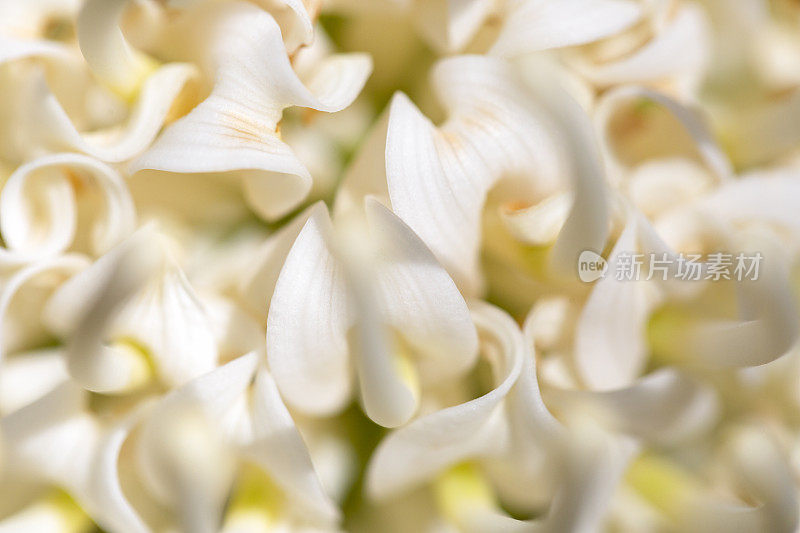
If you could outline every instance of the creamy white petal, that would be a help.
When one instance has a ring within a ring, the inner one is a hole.
[[[543,117],[525,91],[512,68],[501,60],[478,56],[461,56],[441,61],[434,70],[433,81],[438,97],[447,107],[451,118],[437,129],[403,94],[396,94],[392,102],[386,149],[386,167],[389,193],[393,209],[425,242],[453,276],[460,288],[469,294],[479,293],[481,282],[478,269],[481,211],[488,191],[500,178],[525,176],[527,188],[542,194],[552,191],[557,182],[561,164]]]
[[[390,204],[386,178],[386,150],[387,136],[390,113],[388,109],[385,109],[370,130],[366,137],[360,144],[358,151],[353,160],[346,170],[337,191],[333,210],[334,216],[338,217],[350,210],[361,209],[365,197],[369,195],[379,199],[386,205]]]
[[[567,167],[572,185],[572,206],[553,247],[549,261],[552,269],[562,275],[573,271],[581,253],[589,249],[598,253],[604,248],[609,231],[610,211],[606,181],[600,150],[590,121],[585,112],[560,84],[552,82],[557,76],[551,65],[542,62],[537,70],[525,69],[526,81],[529,87],[546,108],[548,114],[557,129],[569,162]]]
[[[2,362],[0,369],[0,415],[6,415],[23,407],[42,397],[69,378],[65,362],[64,355],[60,349],[43,349],[16,355]]]
[[[550,389],[546,395],[553,405],[561,409],[573,409],[579,413],[589,413],[611,430],[619,431],[650,442],[670,444],[698,436],[715,422],[719,413],[719,400],[713,390],[679,371],[671,369],[662,369],[637,380],[629,387],[601,392],[557,389]]]
[[[283,44],[279,26],[270,15],[255,7],[242,4],[221,13],[210,39],[215,44],[211,60],[216,70],[214,88],[210,96],[188,115],[170,126],[151,148],[133,163],[131,171],[147,169],[186,173],[241,171],[246,196],[251,205],[262,217],[275,218],[286,214],[306,196],[311,186],[311,177],[287,144],[281,141],[276,129],[284,108],[295,105],[331,112],[346,108],[359,93],[371,70],[371,62],[367,56],[356,54],[332,56],[318,66],[316,71],[304,85],[293,70]]]
[[[76,128],[41,74],[23,104],[21,121],[23,130],[16,135],[23,135],[23,143],[29,154],[38,155],[42,152],[76,151],[85,153],[102,161],[115,162],[128,160],[143,151],[153,140],[161,128],[170,108],[188,80],[196,73],[192,65],[176,63],[164,66],[157,70],[144,81],[126,123],[117,127],[89,133],[81,133]]]
[[[795,531],[798,525],[798,495],[786,458],[773,440],[759,428],[737,428],[730,439],[727,450],[729,458],[726,465],[738,487],[755,504],[735,503],[712,494],[702,494],[689,501],[679,517],[679,524],[685,528],[738,532],[757,531]]]
[[[738,315],[736,319],[705,318],[682,324],[670,332],[681,346],[681,357],[698,364],[725,368],[763,365],[780,357],[789,351],[796,342],[798,335],[798,313],[790,286],[787,260],[782,245],[775,241],[774,235],[757,233],[741,233],[741,238],[736,241],[745,255],[763,254],[756,280],[744,275],[742,281],[735,281]],[[664,243],[649,223],[641,217],[639,221],[640,235],[644,249],[667,254],[675,267],[677,255]],[[665,285],[668,293],[681,297],[681,287],[674,283]],[[702,263],[702,277],[707,275],[708,263]]]
[[[9,460],[6,464],[6,475],[33,475],[44,481],[63,487],[79,501],[99,525],[112,530],[147,531],[145,526],[122,492],[117,473],[117,464],[119,451],[134,419],[130,418],[110,429],[105,429],[84,410],[88,395],[72,383],[66,383],[39,400],[4,418],[0,423],[4,452]]]
[[[218,352],[210,317],[183,273],[174,266],[169,268],[155,281],[150,283],[126,305],[112,327],[113,335],[118,338],[135,340],[146,349],[154,364],[159,377],[168,387],[176,386],[215,368]]]
[[[257,252],[241,277],[239,288],[240,295],[252,312],[262,319],[266,320],[272,297],[282,268],[287,256],[300,232],[310,216],[321,208],[320,204],[314,204],[295,217],[274,234],[270,235]]]
[[[257,373],[253,393],[252,430],[252,438],[245,446],[246,452],[272,476],[301,506],[303,510],[312,513],[317,522],[326,523],[336,522],[339,518],[339,512],[326,494],[314,469],[306,446],[279,394],[274,380],[266,370],[262,368]]]
[[[88,390],[106,392],[123,390],[140,385],[148,376],[149,372],[144,356],[132,347],[106,344],[111,326],[127,300],[143,288],[164,261],[151,231],[146,229],[136,233],[64,285],[52,296],[44,313],[48,324],[57,332],[70,335],[67,353],[68,368],[71,376]]]
[[[583,309],[577,325],[575,340],[575,364],[582,381],[591,389],[608,390],[630,385],[643,369],[646,355],[645,344],[645,324],[649,314],[648,298],[643,281],[623,279],[616,274],[620,256],[638,252],[638,225],[632,218],[617,241],[609,257],[607,274],[596,283]]]
[[[46,302],[53,290],[70,277],[88,266],[88,261],[83,257],[75,255],[65,255],[54,258],[38,261],[18,271],[3,284],[0,296],[0,361],[5,354],[21,349],[32,347],[47,341],[48,336],[43,324],[45,321],[42,315]]]
[[[700,159],[719,180],[729,180],[733,174],[730,161],[721,149],[701,118],[696,112],[680,102],[662,93],[647,88],[632,86],[625,86],[610,91],[598,101],[594,116],[595,122],[607,161],[610,165],[610,174],[614,175],[626,167],[623,157],[617,150],[613,136],[609,130],[611,121],[615,113],[626,105],[638,102],[652,102],[676,120],[689,137]],[[663,132],[656,135],[675,135],[671,132]]]
[[[352,379],[345,331],[352,320],[346,299],[344,274],[341,267],[328,249],[327,241],[332,228],[324,205],[319,204],[314,207],[286,259],[272,297],[267,323],[267,353],[270,369],[286,402],[291,406],[305,412],[321,414],[330,414],[342,409],[352,394]]]
[[[451,278],[416,234],[394,214],[376,200],[369,197],[366,201],[366,212],[372,236],[378,244],[381,263],[378,273],[380,286],[384,301],[386,318],[418,354],[419,373],[425,383],[432,383],[461,374],[469,369],[475,361],[478,351],[477,334],[465,302]]]
[[[124,11],[128,4],[128,0],[86,0],[83,4],[77,18],[78,39],[84,58],[98,77],[119,93],[126,96],[134,94],[151,68],[150,59],[131,47],[123,35],[120,24]]]
[[[445,53],[458,51],[467,45],[492,12],[494,8],[494,0],[433,0],[426,2],[418,3],[413,9],[415,23],[421,33],[432,46],[441,52]]]
[[[698,209],[711,213],[727,222],[768,221],[790,229],[795,232],[800,232],[800,213],[797,208],[796,200],[800,195],[800,173],[792,170],[776,170],[748,174],[718,189],[698,202]]]
[[[642,9],[637,3],[627,0],[517,0],[512,2],[504,24],[499,36],[490,53],[506,56],[519,55],[549,49],[588,43],[619,32],[634,24],[642,16]]]
[[[226,443],[241,453],[241,457],[261,466],[290,497],[289,506],[300,508],[307,519],[321,524],[335,522],[338,518],[338,511],[324,492],[311,463],[306,447],[278,393],[274,382],[266,370],[258,367],[259,359],[257,353],[250,353],[190,382],[167,397],[156,410],[152,419],[146,424],[139,452],[148,481],[160,492],[167,493],[178,480],[168,478],[159,466],[163,438],[158,428],[164,429],[157,418],[159,412],[170,410],[179,414],[175,407],[182,406],[184,415],[190,415],[192,407],[203,414],[216,430],[221,431]]]
[[[710,42],[710,30],[706,14],[700,6],[689,3],[681,4],[671,21],[648,43],[628,57],[612,62],[593,64],[587,61],[576,61],[576,69],[591,81],[601,86],[607,86],[626,83],[644,83],[666,79],[676,79],[682,82],[682,91],[692,91],[700,81],[709,58]]]
[[[101,255],[132,233],[135,226],[136,217],[134,205],[123,179],[114,169],[89,157],[76,154],[59,154],[40,158],[18,168],[5,184],[0,197],[0,225],[5,243],[11,250],[27,255],[47,255],[64,251],[73,243],[77,229],[78,201],[76,197],[84,193],[83,187],[99,193],[102,203],[96,220],[91,220],[92,226],[89,230],[89,242],[93,253]]]
[[[400,493],[429,480],[444,469],[467,459],[478,457],[502,445],[503,436],[501,420],[502,414],[501,403],[518,378],[527,353],[520,329],[507,314],[487,304],[475,304],[473,317],[493,356],[495,388],[478,398],[422,417],[393,432],[381,442],[371,458],[366,476],[368,494],[373,498],[384,499]]]

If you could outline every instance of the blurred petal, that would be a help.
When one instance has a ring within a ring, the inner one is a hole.
[[[123,179],[115,170],[91,158],[75,154],[61,154],[42,157],[18,168],[5,184],[0,197],[0,225],[5,243],[11,250],[27,255],[48,255],[66,250],[75,241],[78,219],[78,201],[76,197],[82,194],[87,197],[96,192],[103,200],[96,220],[92,220],[89,239],[93,253],[103,254],[133,232],[136,216],[132,200]]]
[[[719,401],[714,391],[682,373],[672,369],[661,369],[638,380],[629,387],[601,392],[555,389],[548,390],[547,396],[558,410],[572,409],[579,413],[590,413],[610,428],[650,442],[670,444],[696,436],[717,420]]]
[[[646,354],[645,345],[645,324],[650,311],[646,289],[643,281],[625,280],[616,275],[619,256],[638,252],[637,223],[633,219],[627,225],[614,247],[609,257],[607,273],[595,285],[582,311],[575,334],[575,364],[581,379],[591,389],[606,390],[629,386],[644,368]]]
[[[46,349],[19,354],[3,362],[0,368],[0,415],[4,416],[21,408],[35,401],[49,392],[69,378],[63,354],[60,349]]]
[[[136,349],[127,345],[105,345],[111,325],[126,301],[144,287],[162,261],[158,248],[153,241],[153,234],[147,230],[140,230],[60,288],[52,297],[45,312],[49,324],[58,332],[70,335],[67,353],[68,368],[71,376],[89,391],[108,392],[124,390],[141,385],[149,376],[148,365],[143,354]]]
[[[616,61],[594,64],[577,60],[576,65],[578,71],[592,82],[602,87],[627,83],[643,83],[667,79],[683,79],[683,86],[692,90],[701,81],[708,59],[710,31],[706,15],[700,6],[687,3],[680,6],[672,19],[655,36],[652,40],[630,55]]]
[[[648,104],[653,103],[676,125],[682,128],[688,136],[688,142],[692,156],[696,153],[698,157],[719,180],[731,179],[733,172],[729,160],[720,148],[703,121],[694,111],[683,104],[659,92],[640,87],[621,87],[607,92],[598,103],[595,112],[595,120],[603,147],[604,152],[611,164],[611,174],[615,174],[617,170],[630,165],[629,160],[634,157],[621,153],[626,138],[616,138],[611,130],[613,116],[625,106],[641,102],[639,113],[642,117],[630,121],[631,126],[625,130],[618,128],[623,133],[627,131],[629,137],[637,136],[646,140],[657,139],[664,149],[672,149],[683,146],[677,134],[670,131],[657,130],[650,132],[643,132],[641,127],[637,127],[638,122],[647,125],[646,116],[652,109]],[[670,121],[655,122],[654,127],[670,126]],[[674,136],[672,143],[664,144],[663,140],[666,135]]]
[[[641,17],[642,9],[637,3],[627,0],[517,0],[512,3],[504,25],[497,40],[492,48],[491,53],[504,56],[514,56],[554,48],[584,44],[615,34],[634,24]]]
[[[7,458],[7,475],[33,474],[45,481],[65,488],[84,506],[99,526],[112,530],[147,531],[146,527],[123,495],[117,474],[117,462],[121,446],[130,429],[132,418],[109,430],[105,430],[85,411],[86,393],[71,383],[66,383],[37,401],[2,419],[0,425],[4,452]]]

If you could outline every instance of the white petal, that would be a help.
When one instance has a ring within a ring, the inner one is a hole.
[[[641,7],[635,2],[627,0],[519,0],[514,2],[498,38],[492,48],[491,53],[506,56],[519,55],[554,48],[584,44],[620,32],[638,21],[642,13]]]
[[[23,407],[42,397],[69,378],[63,354],[60,349],[45,349],[16,355],[2,363],[0,374],[0,415],[6,415]]]
[[[623,231],[609,257],[609,267],[605,276],[597,282],[581,314],[577,327],[575,341],[575,363],[580,377],[589,388],[603,390],[619,388],[630,385],[643,369],[646,355],[645,344],[645,324],[649,314],[648,298],[643,281],[621,279],[615,272],[620,255],[638,253],[637,223],[632,219]]]
[[[196,73],[192,65],[176,63],[162,67],[149,76],[143,84],[126,124],[119,127],[83,134],[78,131],[55,96],[49,89],[43,75],[39,77],[23,108],[24,146],[35,156],[42,150],[54,152],[65,151],[76,151],[85,153],[103,161],[116,162],[128,160],[144,150],[153,140],[162,126],[173,102],[178,97],[186,82]]]
[[[698,209],[709,212],[727,222],[746,221],[769,221],[800,233],[800,214],[797,209],[796,200],[800,195],[800,173],[789,170],[781,171],[753,173],[719,188],[713,193],[699,202]]]
[[[494,389],[480,397],[462,404],[444,409],[418,419],[392,433],[381,442],[370,461],[367,474],[367,491],[371,497],[381,499],[390,497],[429,480],[442,470],[469,458],[477,457],[501,445],[502,433],[499,427],[502,402],[519,376],[526,351],[521,332],[511,318],[498,309],[481,303],[473,310],[473,316],[481,334],[486,336],[498,359],[493,361],[496,385]]]
[[[416,234],[394,214],[374,199],[367,198],[366,211],[372,236],[378,244],[381,263],[378,272],[387,318],[419,355],[419,373],[424,383],[434,383],[463,373],[473,365],[478,353],[478,339],[466,303],[451,278]]]
[[[554,271],[564,273],[573,271],[581,253],[589,249],[598,253],[604,248],[609,230],[609,204],[606,181],[599,147],[588,117],[585,112],[560,84],[551,81],[558,79],[552,65],[534,60],[533,66],[540,66],[538,70],[524,69],[528,86],[545,107],[548,115],[554,123],[569,159],[568,167],[573,191],[573,204],[551,252],[550,265]]]
[[[132,350],[106,345],[110,327],[125,302],[146,284],[162,262],[162,256],[149,230],[140,230],[101,258],[65,285],[52,297],[44,314],[48,323],[61,334],[71,334],[67,352],[68,368],[71,376],[89,390],[106,392],[123,390],[139,385],[148,373],[146,363],[141,355]]]
[[[346,330],[350,322],[350,311],[346,301],[344,273],[328,249],[326,240],[332,228],[324,205],[316,205],[286,259],[272,297],[267,324],[267,352],[270,369],[286,402],[291,406],[305,412],[319,414],[329,414],[341,410],[352,395],[352,381],[346,337]]]
[[[112,327],[111,334],[116,338],[133,339],[147,350],[155,365],[158,376],[169,387],[177,386],[214,368],[217,360],[217,347],[210,318],[185,276],[177,267],[170,267],[156,280],[152,281],[126,305]]]
[[[365,138],[360,144],[358,151],[353,160],[346,170],[337,191],[333,212],[336,218],[348,211],[355,209],[361,209],[365,197],[369,195],[377,198],[387,205],[390,204],[386,178],[386,151],[387,135],[390,113],[387,108],[382,113]]]
[[[540,194],[552,191],[560,166],[553,143],[539,113],[534,109],[511,68],[500,60],[477,56],[462,56],[440,62],[434,72],[434,83],[441,101],[447,105],[452,117],[438,129],[400,93],[393,98],[386,147],[386,169],[392,208],[427,244],[466,293],[477,293],[481,284],[478,269],[481,211],[488,191],[502,176],[537,176],[525,184]]]
[[[276,130],[283,108],[295,105],[331,112],[346,108],[360,91],[371,69],[370,58],[359,54],[333,56],[321,64],[305,87],[293,70],[285,50],[278,25],[270,15],[253,6],[244,4],[224,12],[211,38],[215,45],[212,61],[216,67],[215,84],[211,95],[188,115],[169,127],[150,149],[132,164],[131,172],[148,169],[185,173],[241,171],[247,199],[258,213],[268,219],[284,215],[298,204],[310,190],[311,177],[287,144],[282,142]]]
[[[458,51],[465,47],[484,23],[494,8],[494,2],[490,0],[435,0],[415,5],[413,11],[416,24],[422,34],[434,48],[444,53]]]
[[[637,380],[629,387],[601,392],[553,389],[546,396],[561,409],[574,409],[578,412],[590,413],[611,429],[653,442],[669,444],[697,436],[700,432],[709,428],[718,415],[718,399],[713,391],[682,373],[671,369],[662,369]]]
[[[275,382],[264,368],[257,373],[254,391],[252,416],[253,424],[252,440],[246,444],[247,453],[273,477],[276,482],[319,521],[326,523],[336,522],[339,517],[338,511],[330,499],[325,493],[314,469],[306,446],[279,394]]]
[[[66,383],[34,403],[4,418],[0,424],[4,451],[11,467],[10,473],[36,476],[45,481],[65,488],[84,506],[95,521],[102,527],[113,530],[136,531],[147,531],[146,527],[123,495],[117,474],[117,464],[120,448],[130,429],[132,418],[109,430],[104,430],[84,409],[87,394],[71,383]]]
[[[614,140],[609,131],[610,122],[615,112],[623,106],[638,101],[649,101],[658,105],[684,128],[701,159],[713,174],[721,180],[730,179],[733,174],[730,162],[718,145],[703,121],[694,111],[683,104],[659,92],[640,87],[622,87],[608,92],[597,104],[595,119],[604,152],[612,166],[610,174],[615,174],[618,169],[626,167],[622,157],[615,149]],[[671,131],[655,134],[660,136],[673,134]]]
[[[148,59],[131,47],[125,39],[119,25],[129,0],[88,0],[83,3],[77,19],[78,40],[84,57],[94,72],[113,89],[124,95],[134,94],[140,83],[149,71]]]
[[[679,79],[684,78],[685,89],[694,89],[700,81],[708,60],[709,42],[709,26],[706,15],[700,6],[685,3],[667,26],[657,33],[654,39],[630,56],[617,61],[595,65],[587,62],[577,62],[577,70],[591,81],[601,86],[629,83],[643,83],[668,78]]]
[[[42,260],[18,271],[3,284],[0,298],[0,361],[4,354],[45,342],[48,338],[43,326],[45,320],[42,315],[46,302],[53,290],[60,285],[63,281],[86,267],[89,263],[84,257],[73,255],[66,255],[55,258]]]
[[[320,209],[320,204],[314,204],[295,217],[267,239],[251,259],[251,263],[241,277],[239,288],[240,295],[251,311],[264,320],[266,320],[272,297],[282,268],[287,256],[300,232],[311,215]]]
[[[74,241],[76,230],[78,211],[76,192],[87,185],[98,192],[102,199],[98,220],[93,220],[89,239],[94,253],[101,255],[133,232],[136,217],[134,205],[126,186],[120,175],[110,167],[86,156],[69,154],[61,154],[39,158],[19,168],[7,181],[0,197],[0,228],[5,242],[10,249],[26,255],[48,255],[66,250]]]

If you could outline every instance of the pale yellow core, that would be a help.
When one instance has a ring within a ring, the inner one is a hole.
[[[416,400],[420,398],[420,385],[418,373],[414,364],[411,349],[396,333],[392,335],[392,361],[393,367],[398,376],[411,392]]]
[[[224,530],[245,530],[243,526],[254,526],[258,529],[268,529],[278,524],[282,517],[282,510],[286,505],[284,493],[263,470],[254,465],[246,465],[242,469],[224,518]]]
[[[148,383],[156,375],[154,364],[147,349],[143,346],[133,339],[125,338],[121,338],[111,342],[111,347],[124,356],[131,370],[130,375],[130,381],[128,385],[128,389],[136,389]]]
[[[700,492],[699,481],[689,473],[670,461],[650,455],[643,455],[632,463],[626,475],[626,482],[638,492],[642,497],[656,508],[668,515],[674,517],[680,514],[681,510]]]
[[[469,463],[463,463],[452,467],[438,476],[434,484],[434,488],[437,504],[447,518],[454,523],[459,524],[468,521],[471,513],[483,509],[497,509],[498,507],[491,487],[476,465]]]

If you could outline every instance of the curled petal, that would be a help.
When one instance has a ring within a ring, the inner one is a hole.
[[[453,52],[461,49],[468,44],[478,30],[492,12],[494,6],[492,0],[435,0],[419,4],[414,11],[415,22],[421,33],[435,48],[443,52]]]
[[[601,392],[555,389],[548,391],[547,398],[562,409],[571,408],[580,413],[590,412],[613,429],[650,442],[672,443],[695,436],[715,421],[719,408],[718,400],[713,391],[680,372],[672,369],[662,369],[637,380],[629,387]]]
[[[83,152],[102,161],[118,162],[130,159],[143,151],[153,140],[162,126],[171,106],[195,71],[191,65],[176,63],[164,66],[157,70],[144,81],[126,123],[121,126],[89,133],[79,132],[54,94],[50,91],[42,74],[37,77],[23,104],[21,123],[24,127],[22,132],[14,132],[22,137],[20,143],[27,152],[37,156],[42,149],[53,152],[66,151]]]
[[[494,389],[479,398],[424,416],[393,432],[380,443],[370,461],[367,474],[367,489],[370,496],[379,499],[385,499],[425,482],[446,468],[473,457],[478,457],[496,448],[502,441],[502,402],[520,375],[526,351],[521,332],[511,318],[498,309],[485,304],[478,304],[472,312],[480,333],[496,355],[494,372],[496,385]]]
[[[699,82],[708,61],[707,52],[710,48],[709,39],[710,30],[705,13],[698,5],[683,4],[670,22],[666,24],[651,41],[629,56],[619,60],[597,64],[578,60],[576,63],[578,71],[591,81],[601,86],[629,83],[644,83],[667,79],[675,79],[683,81],[683,90],[692,90]]]
[[[132,199],[122,178],[115,170],[91,158],[75,154],[59,154],[40,158],[20,167],[7,181],[0,197],[0,225],[5,243],[12,251],[28,255],[49,255],[66,250],[75,240],[78,208],[76,196],[87,186],[97,191],[102,199],[101,218],[93,223],[90,236],[90,244],[94,253],[103,254],[134,231],[136,217]]]
[[[614,114],[623,106],[638,102],[651,102],[660,108],[685,131],[689,138],[690,144],[689,150],[696,153],[714,175],[720,180],[729,180],[733,174],[730,162],[717,143],[700,117],[691,109],[679,102],[659,92],[640,87],[622,87],[608,92],[598,103],[595,112],[595,122],[599,132],[600,139],[603,144],[603,150],[612,166],[612,176],[618,169],[624,169],[627,165],[625,154],[620,152],[613,134],[610,130]],[[653,109],[649,106],[640,107],[640,113],[647,113]],[[661,131],[647,136],[657,135],[661,138],[669,133]],[[630,132],[643,136],[641,131],[634,129]]]
[[[211,60],[216,69],[215,84],[211,95],[188,115],[170,126],[151,148],[133,163],[131,172],[147,169],[184,173],[241,171],[246,196],[254,209],[265,218],[276,218],[287,213],[305,197],[311,186],[311,177],[288,145],[281,141],[276,129],[284,108],[295,105],[331,112],[342,110],[355,99],[371,70],[371,62],[367,56],[356,54],[332,56],[320,64],[304,85],[293,70],[283,44],[279,27],[271,16],[255,7],[242,4],[221,14],[222,20],[216,24],[212,40],[215,44]]]
[[[0,295],[0,358],[0,362],[6,353],[43,342],[48,337],[44,330],[42,312],[52,291],[71,276],[87,267],[88,263],[85,258],[75,255],[65,255],[50,259],[45,259],[34,263],[18,271],[4,283]],[[48,290],[42,291],[43,286]],[[29,293],[28,288],[33,289]]]

